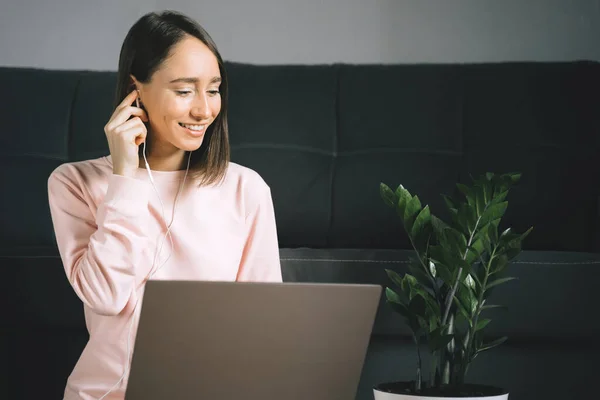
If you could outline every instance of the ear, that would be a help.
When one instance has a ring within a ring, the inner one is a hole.
[[[142,85],[134,76],[130,74],[130,91],[137,90],[138,92],[138,99],[135,99],[137,103],[139,98],[139,104],[143,103],[142,102],[141,97],[141,93]]]
[[[137,90],[139,94],[140,93],[141,93],[143,85],[132,75],[130,75],[130,87],[129,91]]]
[[[134,88],[139,90],[141,87],[141,85],[139,81],[131,74],[129,75],[130,79],[130,86],[132,89],[133,90]]]

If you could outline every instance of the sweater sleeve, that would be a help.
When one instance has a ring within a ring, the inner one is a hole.
[[[124,309],[134,290],[136,283],[136,266],[141,264],[138,261],[148,246],[148,240],[144,233],[149,213],[147,205],[151,188],[146,182],[117,175],[110,176],[107,192],[102,203],[98,207],[95,217],[78,180],[68,170],[59,168],[48,179],[48,190],[50,211],[58,247],[68,280],[79,298],[98,315],[117,315]],[[146,266],[147,271],[137,271],[138,275],[150,272],[150,266]]]
[[[237,280],[242,281],[282,282],[282,273],[280,263],[279,249],[276,224],[273,204],[269,187],[264,185],[256,206],[251,209],[246,218],[248,228],[248,234],[242,255]]]

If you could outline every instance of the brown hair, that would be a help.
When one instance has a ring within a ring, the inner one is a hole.
[[[203,142],[200,148],[191,154],[190,166],[191,176],[202,185],[210,185],[223,179],[230,159],[230,149],[227,119],[228,101],[228,82],[223,60],[212,38],[197,22],[182,14],[174,11],[149,12],[143,16],[131,27],[124,40],[120,53],[117,77],[117,84],[115,96],[115,108],[133,89],[130,75],[134,76],[139,82],[146,83],[150,81],[152,76],[169,55],[170,49],[187,35],[196,37],[210,49],[217,59],[222,81],[220,86],[221,110],[214,122],[208,128]],[[140,145],[140,156],[142,150]]]

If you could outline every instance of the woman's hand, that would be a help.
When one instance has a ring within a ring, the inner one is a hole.
[[[104,129],[108,142],[113,164],[113,173],[124,176],[133,177],[136,171],[139,167],[139,155],[138,151],[139,145],[145,141],[147,136],[147,129],[143,121],[148,121],[148,117],[146,113],[143,109],[132,106],[138,95],[137,90],[134,90],[118,105]]]

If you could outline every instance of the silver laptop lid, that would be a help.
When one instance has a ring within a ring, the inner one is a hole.
[[[187,399],[234,400],[316,400],[354,400],[381,294],[381,286],[373,285],[287,283],[252,283],[177,281],[149,281],[146,285],[126,396],[126,400],[182,400]]]

